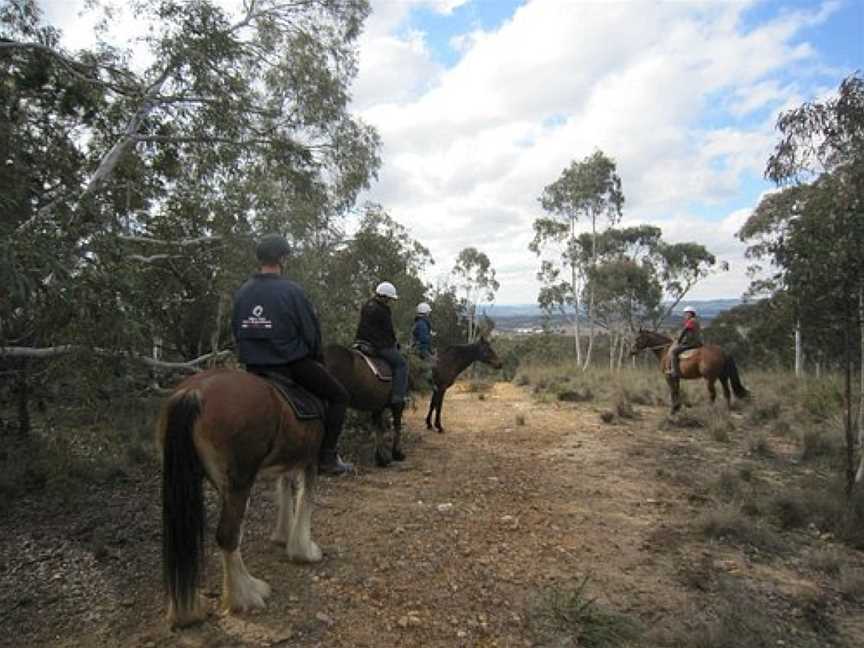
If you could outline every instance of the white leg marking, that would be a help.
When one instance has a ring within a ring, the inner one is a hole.
[[[286,545],[288,541],[289,533],[291,526],[291,521],[294,515],[294,506],[292,496],[291,480],[284,474],[279,476],[276,482],[276,497],[278,509],[275,529],[271,537],[272,541],[279,544]]]
[[[306,486],[305,474],[299,471],[294,477],[294,516],[291,527],[287,550],[290,559],[299,562],[319,562],[323,557],[322,551],[312,539],[311,532],[312,497]]]
[[[239,549],[231,552],[222,551],[224,573],[222,606],[226,611],[235,612],[242,612],[266,608],[265,600],[270,594],[270,588],[267,583],[250,575],[246,569]]]

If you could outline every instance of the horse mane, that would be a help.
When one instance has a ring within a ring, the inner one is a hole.
[[[472,343],[454,344],[446,347],[438,354],[442,356],[446,355],[449,356],[453,355],[461,357],[470,350],[476,349],[479,344],[479,340]]]
[[[641,332],[646,334],[659,341],[661,341],[664,343],[673,343],[673,338],[661,333],[657,331],[652,331],[642,330]]]

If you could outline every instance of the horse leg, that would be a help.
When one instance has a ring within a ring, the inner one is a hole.
[[[444,433],[445,431],[441,424],[441,415],[443,404],[444,396],[446,392],[446,388],[442,388],[438,394],[436,408],[435,427],[439,433]]]
[[[728,409],[731,409],[731,394],[729,384],[729,379],[726,377],[721,377],[720,381],[723,392],[724,397],[726,401]]]
[[[666,379],[670,395],[670,414],[675,414],[681,406],[678,398],[678,381],[667,374]]]
[[[711,378],[707,380],[707,388],[709,393],[710,401],[712,407],[715,403],[717,395],[715,385],[716,378]]]
[[[429,430],[433,429],[432,422],[432,416],[436,401],[438,392],[436,386],[433,390],[430,400],[429,409],[425,420],[426,426]]]
[[[671,376],[667,376],[665,381],[669,383],[669,393],[672,399],[672,408],[671,413],[676,414],[681,408],[681,380],[677,378],[672,378]]]
[[[401,446],[402,420],[403,408],[399,406],[392,406],[391,410],[393,421],[393,434],[394,436],[392,450],[392,457],[393,461],[402,461],[406,458]]]
[[[222,509],[216,535],[217,543],[222,551],[223,567],[224,572],[223,583],[222,606],[224,610],[232,612],[242,612],[257,609],[262,609],[266,606],[265,601],[271,592],[269,585],[262,580],[252,577],[245,567],[240,549],[243,531],[243,520],[248,504],[251,487],[240,488],[229,484],[226,488],[222,498]]]
[[[287,543],[287,553],[290,560],[297,562],[319,562],[323,556],[321,549],[313,540],[311,535],[312,493],[317,477],[317,465],[311,464],[301,471],[297,471],[292,477],[291,481],[293,500],[293,515],[290,521]]]
[[[278,476],[276,483],[276,499],[278,510],[275,529],[270,538],[272,542],[282,545],[286,545],[288,541],[290,527],[295,514],[292,496],[292,487],[285,474]]]
[[[384,429],[383,410],[373,413],[372,418],[375,431],[375,449],[374,458],[375,462],[378,467],[388,467],[392,460],[385,450],[384,435]]]

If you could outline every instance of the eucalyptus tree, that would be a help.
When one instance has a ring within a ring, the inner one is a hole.
[[[617,173],[615,162],[599,150],[579,162],[574,161],[564,170],[556,181],[545,187],[538,201],[550,216],[537,218],[533,224],[535,236],[528,248],[539,256],[551,252],[552,258],[542,259],[538,278],[543,284],[539,304],[547,310],[554,308],[570,316],[574,330],[574,344],[578,363],[584,368],[589,365],[594,336],[593,313],[594,299],[590,289],[587,296],[586,318],[589,324],[589,340],[583,364],[580,336],[580,297],[589,271],[597,263],[597,248],[598,226],[603,219],[611,226],[620,221],[624,199],[620,178]],[[583,219],[590,225],[590,247],[586,250],[578,232],[578,225]]]
[[[842,82],[836,95],[819,102],[807,103],[781,114],[777,123],[780,139],[766,165],[766,175],[785,189],[764,199],[739,233],[743,240],[752,241],[749,252],[755,259],[769,262],[776,271],[760,287],[775,291],[781,289],[792,296],[800,315],[834,334],[835,342],[842,348],[845,389],[844,424],[846,436],[846,484],[850,494],[856,481],[852,375],[855,363],[859,362],[859,438],[864,434],[864,327],[864,212],[864,79],[854,74]],[[856,480],[864,474],[863,455]]]
[[[349,342],[356,329],[361,305],[374,294],[375,287],[382,281],[389,281],[396,286],[399,298],[393,306],[394,325],[398,333],[408,334],[417,304],[425,300],[429,288],[423,279],[423,273],[434,261],[428,249],[413,238],[407,229],[396,221],[379,204],[369,203],[364,206],[363,215],[355,232],[342,247],[327,259],[326,280],[322,290],[311,289],[312,296],[324,307],[321,314],[325,332],[338,341]]]
[[[639,326],[659,328],[688,292],[700,281],[715,271],[725,269],[727,264],[721,263],[702,245],[694,242],[670,243],[663,240],[661,229],[650,224],[624,228],[609,228],[590,242],[597,258],[595,265],[588,271],[586,291],[595,294],[595,323],[609,331],[613,349],[617,345],[620,365],[626,335]],[[582,262],[587,264],[590,234],[582,233],[579,247],[585,256]]]
[[[139,32],[127,50],[115,46],[99,31],[88,51],[66,51],[58,30],[44,23],[35,0],[15,0],[0,7],[0,53],[3,151],[2,168],[0,266],[4,289],[0,315],[0,355],[12,362],[84,349],[148,360],[153,339],[166,338],[167,353],[188,369],[223,344],[225,301],[251,265],[251,240],[266,230],[290,234],[300,254],[320,259],[339,245],[342,219],[377,172],[380,142],[374,130],[349,113],[350,84],[356,73],[356,41],[369,10],[366,0],[245,0],[233,14],[215,0],[137,0],[126,5]]]
[[[4,65],[45,68],[52,78],[38,86],[40,120],[53,123],[66,105],[50,106],[42,98],[61,92],[71,81],[101,100],[101,105],[71,113],[66,119],[78,157],[72,181],[52,185],[51,193],[29,203],[11,232],[10,246],[33,237],[52,247],[60,235],[73,243],[67,255],[57,255],[69,277],[82,265],[98,265],[106,276],[122,272],[129,262],[152,266],[147,280],[171,293],[195,291],[182,276],[224,274],[238,245],[264,230],[287,231],[306,244],[331,245],[338,236],[337,222],[375,175],[378,164],[378,134],[348,113],[349,85],[356,72],[355,42],[369,9],[365,0],[286,2],[275,0],[246,0],[237,16],[226,11],[221,3],[208,0],[139,0],[128,5],[141,29],[136,56],[149,63],[140,70],[130,62],[131,55],[96,39],[92,51],[69,53],[61,47],[58,31],[41,24],[35,1],[19,0],[4,8],[2,54]],[[232,275],[216,293],[236,279]]]
[[[477,315],[477,307],[480,302],[492,302],[500,285],[496,278],[496,273],[487,255],[474,247],[466,247],[459,252],[451,274],[456,289],[462,301],[467,327],[467,343],[472,343],[480,336],[481,328]]]

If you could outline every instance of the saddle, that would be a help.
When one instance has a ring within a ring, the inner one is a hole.
[[[694,356],[702,347],[695,347],[686,350],[680,353],[678,357],[680,361]],[[665,359],[665,365],[666,373],[671,373],[671,364],[672,360],[671,355]]]
[[[369,344],[363,341],[356,341],[352,346],[352,350],[363,358],[375,376],[382,382],[392,382],[392,370],[389,364],[381,358],[375,357],[375,352],[373,347]]]
[[[283,399],[291,408],[298,419],[305,420],[323,419],[326,411],[326,406],[325,402],[295,382],[280,373],[263,371],[264,372],[255,372],[258,376],[268,381],[277,391]]]

